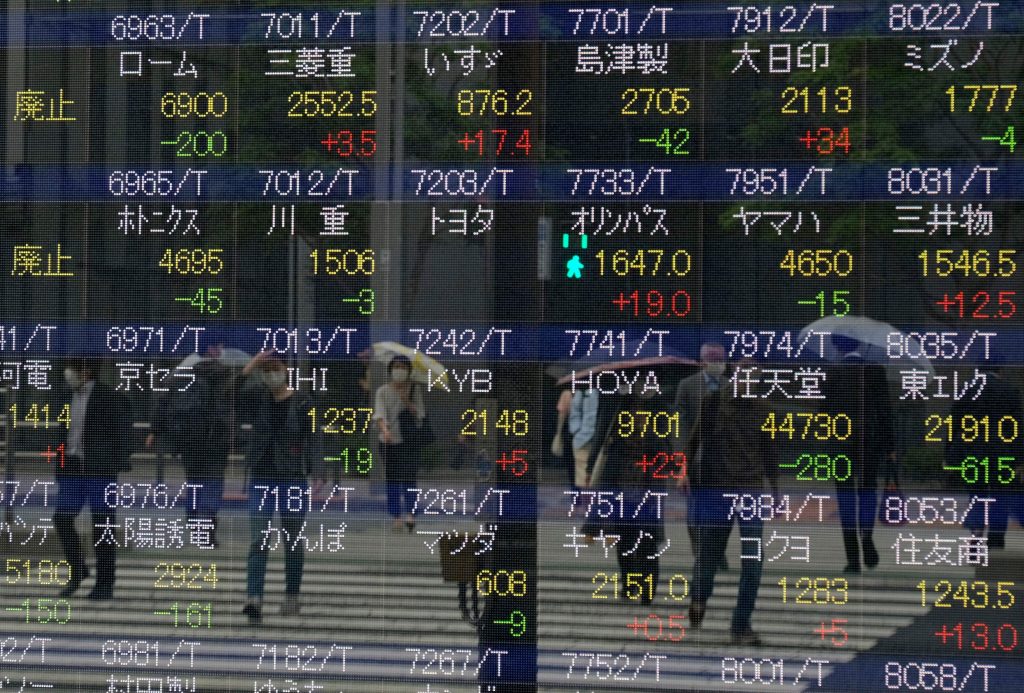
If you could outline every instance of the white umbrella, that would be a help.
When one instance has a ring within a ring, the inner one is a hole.
[[[197,353],[191,353],[176,366],[177,369],[186,369],[191,368],[207,358]]]
[[[217,360],[222,364],[229,367],[244,367],[252,358],[250,354],[242,350],[234,348],[223,348]]]
[[[918,340],[907,335],[893,325],[861,316],[829,316],[816,321],[803,328],[799,335],[799,342],[832,363],[842,360],[843,354],[828,337],[821,338],[820,334],[839,335],[858,341],[860,345],[857,351],[867,362],[891,366],[887,370],[891,376],[897,376],[899,369],[913,368],[927,371],[930,376],[934,375],[934,368],[928,358],[923,355],[924,349]],[[898,335],[902,348],[899,356],[889,357],[890,335]]]
[[[222,348],[217,356],[204,355],[195,352],[190,354],[177,365],[178,370],[193,367],[201,362],[215,359],[224,366],[231,367],[243,367],[252,359],[251,355],[242,350],[234,348]]]

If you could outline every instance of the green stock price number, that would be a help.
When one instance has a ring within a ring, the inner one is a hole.
[[[347,474],[354,473],[362,475],[368,474],[373,469],[373,455],[371,449],[364,447],[357,448],[343,448],[337,456],[324,457],[326,462],[340,462],[342,473]]]
[[[1015,456],[997,456],[993,465],[988,456],[979,458],[974,456],[966,456],[959,466],[943,466],[944,471],[959,471],[963,481],[968,484],[981,483],[986,485],[994,481],[1004,485],[1012,483],[1017,477]]]
[[[493,621],[497,625],[507,625],[509,628],[509,632],[512,637],[520,637],[525,634],[527,625],[527,620],[525,615],[519,610],[513,610],[507,618]]]

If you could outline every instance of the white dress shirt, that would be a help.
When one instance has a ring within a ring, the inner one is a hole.
[[[88,401],[95,384],[95,380],[89,380],[78,389],[73,391],[70,407],[70,422],[65,453],[68,456],[84,456],[84,428]]]

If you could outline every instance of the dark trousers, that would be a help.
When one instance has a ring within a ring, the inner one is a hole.
[[[306,489],[306,481],[271,481],[254,479],[249,490],[250,531],[251,539],[247,564],[247,595],[253,598],[261,598],[264,592],[265,578],[269,547],[277,543],[278,535],[285,552],[285,573],[286,595],[297,596],[300,590],[304,564],[304,542],[298,539],[304,525],[306,510],[304,495],[300,495],[300,500],[289,509],[287,489],[295,487]],[[281,517],[280,535],[272,526],[273,517],[276,511]],[[268,486],[272,492],[264,494],[264,489],[256,486]]]
[[[457,583],[458,593],[458,601],[461,612],[470,616],[474,621],[478,619],[480,615],[479,602],[479,593],[474,579],[472,582],[463,582],[461,581]],[[471,595],[472,610],[470,611],[467,601],[467,592]]]
[[[116,508],[107,507],[104,496],[107,485],[116,482],[116,477],[75,475],[58,473],[56,478],[58,485],[55,513],[53,517],[54,526],[65,556],[71,568],[71,582],[80,582],[86,573],[86,568],[79,536],[75,528],[75,520],[85,505],[89,505],[94,551],[96,558],[96,579],[95,588],[98,592],[112,591],[115,582],[117,537],[116,522]]]
[[[380,445],[384,464],[387,492],[387,512],[394,518],[399,518],[403,512],[413,514],[417,493],[408,489],[415,487],[417,470],[417,448],[404,443],[400,444],[384,444]]]
[[[686,524],[692,553],[696,559],[700,552],[699,546],[701,533],[700,529],[702,509],[698,506],[701,498],[698,484],[691,477],[691,492],[687,502],[687,511]],[[700,470],[703,463],[703,449],[699,448],[695,455],[691,469]]]
[[[186,514],[189,519],[194,518],[207,519],[215,521],[222,503],[224,484],[224,467],[219,467],[220,474],[211,474],[209,469],[198,469],[189,465],[186,469],[186,482],[197,487],[194,508],[191,504],[187,507]],[[217,472],[217,467],[213,467],[213,471]]]
[[[985,497],[993,498],[994,502],[986,504],[976,502],[964,519],[963,524],[965,528],[980,534],[985,532],[987,520],[987,535],[991,544],[1002,547],[1011,515],[1016,517],[1023,526],[1024,517],[1021,492],[1015,488],[1009,490],[997,489],[991,484],[984,492]]]
[[[723,558],[733,523],[738,522],[742,549],[741,571],[738,589],[737,603],[732,616],[731,630],[732,634],[740,634],[750,630],[752,617],[760,584],[763,564],[756,556],[761,554],[755,550],[755,540],[760,541],[763,535],[763,524],[757,513],[749,520],[743,519],[738,512],[729,518],[732,501],[723,493],[750,493],[747,489],[702,489],[695,494],[700,516],[698,553],[694,567],[693,602],[706,603],[713,593],[715,573]]]
[[[837,502],[847,562],[849,566],[860,567],[861,540],[871,541],[878,505],[877,478],[878,460],[871,459],[860,469],[856,469],[856,461],[849,478],[845,481],[836,481]]]
[[[655,527],[649,527],[642,524],[623,524],[615,532],[621,536],[616,543],[616,553],[621,575],[620,584],[624,586],[624,596],[631,601],[637,599],[646,604],[652,601],[658,585],[660,566],[658,551],[657,532]],[[640,579],[640,594],[636,595],[629,592],[625,587],[629,582],[626,577],[630,574],[651,575],[650,590],[646,589],[646,579]]]

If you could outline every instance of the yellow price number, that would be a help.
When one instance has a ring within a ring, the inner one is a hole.
[[[655,581],[653,574],[643,573],[626,573],[624,577],[624,584],[620,584],[618,573],[597,572],[592,578],[592,585],[596,586],[592,593],[592,599],[624,599],[634,601],[650,601],[654,599]],[[687,578],[681,574],[674,574],[669,578],[667,599],[674,601],[684,601],[689,595],[689,586]]]
[[[809,87],[800,88],[791,86],[784,89],[781,96],[783,102],[781,113],[787,115],[834,114],[847,114],[851,112],[853,107],[853,92],[850,86],[838,86],[834,88],[824,87],[814,90]]]
[[[60,405],[59,409],[49,404],[32,403],[27,409],[21,408],[15,403],[8,407],[12,428],[29,427],[34,429],[41,428],[48,428],[52,426],[63,425],[66,430],[70,428],[70,404]]]
[[[1017,84],[967,84],[959,86],[951,86],[944,92],[949,98],[949,109],[952,114],[958,111],[968,113],[981,112],[990,113],[994,111],[999,112],[1009,112],[1014,102],[1017,89]]]
[[[311,421],[311,432],[321,431],[326,434],[336,434],[345,435],[364,434],[368,431],[372,417],[373,409],[368,407],[327,407],[323,408],[311,407],[307,414]]]
[[[503,569],[495,570],[483,569],[476,574],[476,587],[481,596],[486,596],[494,595],[502,597],[524,597],[527,593],[527,573],[522,570],[507,570]]]
[[[956,275],[967,277],[998,277],[1002,278],[1014,276],[1017,266],[1015,259],[1017,249],[1000,249],[996,251],[994,257],[992,252],[986,249],[970,250],[936,249],[938,250],[924,250],[917,256],[921,261],[922,276],[949,277]]]
[[[804,605],[844,605],[848,603],[848,591],[849,587],[847,579],[842,577],[831,578],[827,577],[800,577],[791,583],[788,577],[782,577],[777,583],[781,588],[781,598],[784,603],[792,603]],[[792,583],[793,592],[789,591]]]
[[[462,414],[462,427],[461,434],[465,436],[488,436],[490,428],[507,436],[521,437],[528,435],[529,419],[529,414],[527,410],[519,409],[503,409],[498,412],[495,420],[487,410],[467,409]],[[493,419],[494,424],[489,423]]]
[[[833,440],[846,441],[852,433],[852,421],[849,416],[843,413],[832,414],[820,413],[791,412],[779,415],[775,412],[769,412],[760,430],[769,434],[771,439],[782,438],[789,440],[807,440],[811,439],[821,441]]]
[[[72,570],[67,560],[54,561],[47,559],[38,560],[14,558],[7,558],[5,562],[5,583],[11,585],[51,585],[64,586],[69,583],[72,575]]]
[[[313,274],[325,274],[331,276],[343,275],[354,276],[372,276],[376,267],[375,253],[374,249],[343,249],[329,248],[321,250],[314,250],[310,252]]]
[[[168,248],[163,251],[158,267],[165,268],[168,274],[174,274],[186,276],[218,275],[224,268],[223,249],[219,248],[201,249],[191,249],[187,248],[175,249]]]
[[[337,91],[331,90],[318,90],[316,91],[294,91],[288,97],[289,110],[286,116],[296,118],[371,117],[375,115],[378,107],[376,90],[364,90],[360,91],[346,90]]]
[[[154,588],[179,589],[215,589],[218,581],[216,564],[205,565],[197,563],[188,564],[172,562],[162,562],[153,567],[158,576],[154,583]]]
[[[780,269],[787,271],[791,277],[799,276],[807,278],[820,278],[832,276],[843,277],[849,276],[853,272],[854,262],[852,253],[845,249],[810,249],[798,250],[790,249],[786,253],[779,265]]]
[[[680,437],[680,412],[638,410],[636,411],[620,411],[617,418],[617,435],[622,438],[628,438],[635,435],[642,438],[651,435],[658,438]]]
[[[978,416],[966,414],[958,418],[951,415],[932,414],[926,417],[925,425],[928,429],[923,440],[927,442],[938,442],[943,443],[958,442],[971,443],[978,442],[987,443],[992,440],[992,430],[991,419],[989,415]],[[1019,432],[1019,423],[1016,418],[1010,415],[1004,415],[997,420],[995,427],[995,434],[1002,443],[1012,443],[1017,440]]]
[[[939,580],[932,584],[924,579],[916,585],[921,593],[921,604],[926,607],[931,596],[933,607],[952,608],[956,601],[961,608],[994,609],[1009,609],[1015,605],[1014,582],[1002,581],[992,584],[987,581],[979,580],[972,581],[966,580],[955,581]]]
[[[216,92],[210,93],[201,91],[194,94],[186,92],[169,92],[164,94],[160,102],[161,112],[164,117],[177,119],[190,118],[221,118],[226,116],[228,112],[228,96],[222,92]]]
[[[619,249],[608,251],[601,249],[597,254],[599,276],[611,275],[623,277],[630,276],[686,276],[692,268],[692,259],[690,253],[683,249],[668,251],[661,249],[641,249],[635,250]]]
[[[533,116],[530,106],[533,99],[533,92],[529,89],[522,89],[513,94],[504,89],[463,89],[457,93],[457,112],[459,116],[469,117],[476,116]]]
[[[647,87],[635,88],[631,87],[622,92],[621,97],[623,103],[621,114],[627,116],[646,116],[650,115],[669,116],[680,116],[686,114],[690,109],[692,105],[688,95],[690,91],[690,87],[665,87],[661,88]]]

